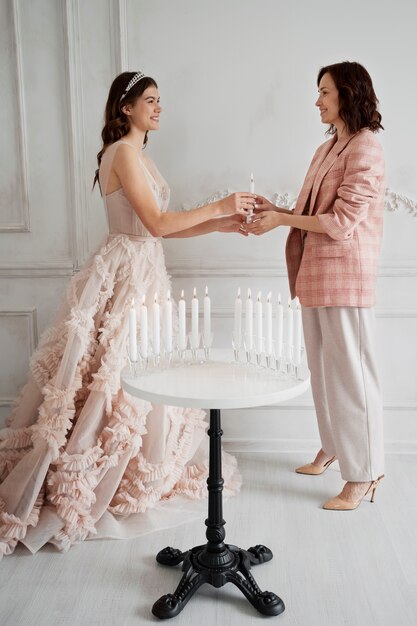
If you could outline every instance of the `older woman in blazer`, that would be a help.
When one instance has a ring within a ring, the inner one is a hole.
[[[321,68],[317,80],[319,95],[316,103],[323,123],[330,124],[329,133],[333,136],[318,148],[313,158],[293,212],[278,208],[261,196],[258,200],[257,220],[245,228],[257,236],[279,225],[291,226],[286,245],[286,256],[291,297],[298,296],[302,307],[304,335],[313,395],[322,447],[313,462],[296,469],[299,474],[321,475],[337,457],[342,477],[346,482],[341,493],[322,505],[327,510],[351,510],[357,508],[365,495],[371,491],[373,497],[384,470],[382,405],[374,354],[373,339],[375,287],[382,232],[385,189],[385,171],[383,151],[375,134],[381,127],[381,116],[377,110],[377,100],[369,73],[358,63],[344,62]]]

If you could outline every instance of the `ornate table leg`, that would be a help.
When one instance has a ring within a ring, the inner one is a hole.
[[[210,428],[208,432],[210,441],[209,476],[207,480],[208,490],[208,517],[205,522],[207,527],[206,533],[207,543],[185,552],[168,547],[158,553],[157,560],[160,564],[174,566],[182,562],[183,577],[174,593],[162,596],[152,607],[152,613],[162,619],[170,618],[179,614],[192,596],[204,582],[218,588],[230,582],[237,586],[253,606],[263,615],[277,615],[286,610],[283,601],[274,593],[260,590],[250,571],[251,566],[270,561],[273,556],[271,550],[260,544],[245,551],[233,545],[224,544],[225,535],[222,505],[223,482],[221,467],[221,435],[220,410],[212,409],[210,413]]]

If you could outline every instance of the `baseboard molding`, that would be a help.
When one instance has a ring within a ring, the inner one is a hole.
[[[224,436],[223,441],[224,449],[228,452],[235,454],[242,452],[249,452],[288,453],[302,453],[307,452],[315,454],[320,447],[320,440],[288,439],[248,439],[226,438]],[[385,454],[417,454],[417,441],[399,440],[387,440],[385,443]]]

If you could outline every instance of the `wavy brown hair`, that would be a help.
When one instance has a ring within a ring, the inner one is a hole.
[[[348,134],[353,134],[366,127],[375,133],[384,128],[381,123],[382,117],[378,110],[378,100],[375,93],[370,75],[362,65],[356,62],[347,61],[322,67],[318,73],[317,82],[318,87],[323,74],[329,73],[333,80],[339,93],[339,115],[345,123]],[[326,133],[334,135],[336,131],[336,127],[332,124]]]
[[[99,170],[103,154],[108,146],[124,137],[130,131],[130,124],[128,116],[122,111],[122,107],[128,104],[134,105],[136,101],[144,92],[149,87],[158,87],[156,81],[150,77],[145,77],[138,81],[129,91],[122,101],[120,101],[131,79],[135,76],[136,72],[123,72],[116,77],[111,85],[105,109],[104,124],[101,134],[103,145],[97,156],[98,167],[95,173],[93,184],[93,189],[99,178]],[[144,139],[143,148],[147,145],[148,131],[146,131]]]

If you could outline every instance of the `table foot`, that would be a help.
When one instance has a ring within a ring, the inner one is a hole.
[[[184,573],[178,586],[174,593],[165,595],[155,602],[151,612],[160,619],[167,619],[178,615],[192,596],[202,584],[207,583],[217,588],[221,587],[229,582],[238,587],[255,609],[264,615],[278,615],[285,610],[284,602],[274,593],[267,591],[261,591],[250,571],[251,567],[271,560],[273,556],[271,550],[261,544],[245,550],[229,544],[224,546],[224,550],[217,553],[209,551],[206,545],[196,547],[185,552],[169,547],[159,552],[156,560],[163,565],[173,566],[183,562],[182,569]]]

